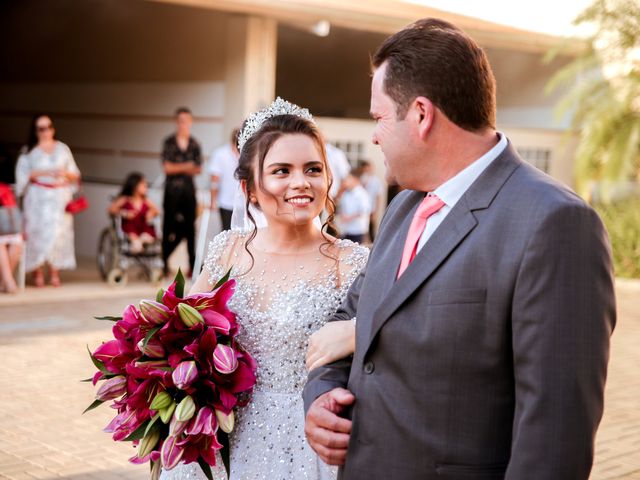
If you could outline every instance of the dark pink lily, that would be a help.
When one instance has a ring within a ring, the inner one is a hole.
[[[119,375],[108,379],[104,381],[98,390],[96,394],[96,399],[103,401],[111,400],[122,396],[126,391],[126,386],[127,382],[125,376]]]
[[[181,390],[184,390],[190,386],[198,377],[198,370],[195,361],[183,361],[176,367],[172,374],[172,379],[176,387]]]
[[[215,435],[218,429],[218,426],[214,411],[211,407],[205,406],[199,410],[194,418],[192,418],[188,427],[185,431],[185,434],[190,436],[202,434],[203,435]]]
[[[165,440],[160,450],[161,454],[161,460],[162,464],[165,469],[169,470],[177,466],[182,458],[184,451],[182,447],[178,445],[178,437],[172,436],[168,436]]]
[[[215,435],[197,435],[193,436],[187,436],[177,444],[183,448],[183,459],[185,463],[191,463],[197,461],[200,456],[210,465],[216,465],[216,452],[222,448]]]

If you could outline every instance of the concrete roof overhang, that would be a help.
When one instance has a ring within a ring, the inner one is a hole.
[[[271,17],[281,22],[309,27],[318,21],[325,20],[336,26],[386,34],[394,33],[417,19],[427,17],[438,17],[454,23],[463,29],[484,47],[496,48],[536,53],[543,53],[563,43],[569,50],[564,53],[578,53],[584,46],[582,41],[524,30],[425,6],[408,3],[396,0],[209,0],[149,0],[178,5],[242,14]]]

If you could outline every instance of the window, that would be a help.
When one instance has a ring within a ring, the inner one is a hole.
[[[547,148],[527,147],[518,148],[518,152],[524,160],[546,173],[549,173],[552,153],[551,149]]]
[[[335,146],[340,149],[344,152],[351,167],[351,168],[355,168],[358,166],[358,162],[365,159],[365,149],[363,141],[351,140],[341,140],[339,141],[332,141],[331,143]]]

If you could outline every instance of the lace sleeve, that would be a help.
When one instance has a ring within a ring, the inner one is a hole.
[[[368,248],[348,240],[338,240],[338,244],[340,254],[339,267],[341,283],[348,288],[356,278],[365,268],[368,260],[369,252]]]
[[[229,259],[232,248],[235,242],[235,234],[231,231],[227,230],[222,232],[215,236],[209,244],[208,251],[204,266],[208,273],[208,281],[211,286],[215,285],[220,278],[225,275],[230,265]]]

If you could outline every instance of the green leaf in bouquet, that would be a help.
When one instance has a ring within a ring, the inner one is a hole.
[[[213,480],[213,477],[210,465],[200,456],[198,458],[198,463],[208,480]]]
[[[160,288],[157,293],[156,296],[156,300],[158,303],[162,303],[162,299],[165,292],[166,291],[162,288]]]
[[[91,405],[84,410],[82,414],[83,414],[101,405],[101,404],[105,402],[101,400],[95,400]]]
[[[179,268],[174,280],[176,284],[175,289],[175,295],[179,298],[183,298],[184,296],[184,292],[185,280],[180,268]]]
[[[227,433],[219,430],[217,434],[218,436],[218,440],[222,447],[220,451],[220,455],[228,476],[230,473],[230,450],[229,437]]]
[[[96,368],[101,372],[105,374],[112,374],[112,372],[108,371],[102,362],[94,357],[87,344],[87,349],[89,353],[91,359]]]
[[[93,381],[93,377],[89,377],[89,378],[81,380],[79,381],[82,382],[91,382]]]
[[[153,328],[148,331],[146,336],[145,336],[141,350],[144,350],[151,339],[162,327],[163,326],[159,326]]]
[[[229,269],[226,273],[215,285],[212,290],[212,291],[217,289],[228,281],[230,277],[231,273],[231,268],[229,268]]]
[[[123,440],[126,441],[130,441],[139,440],[143,438],[148,425],[150,422],[150,420],[146,420],[148,421],[143,422],[138,428],[127,437]]]
[[[94,319],[98,320],[111,321],[116,322],[120,320],[124,317],[120,316],[94,316]]]

